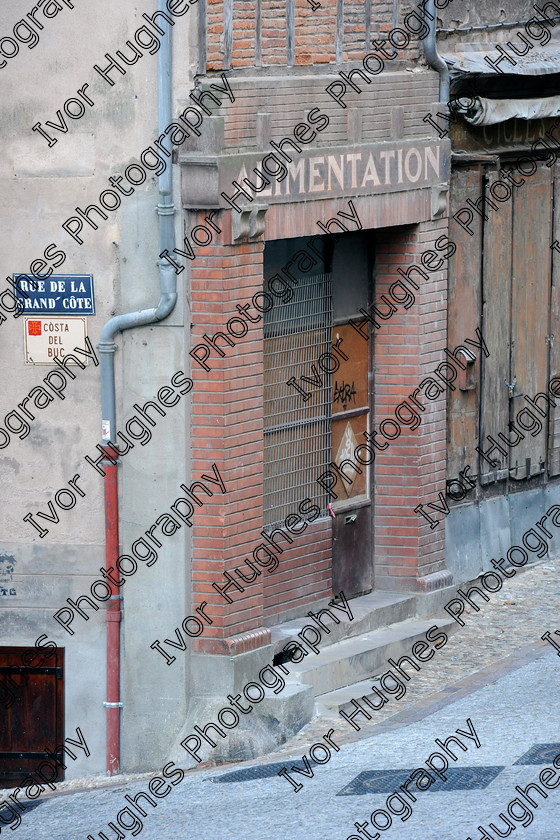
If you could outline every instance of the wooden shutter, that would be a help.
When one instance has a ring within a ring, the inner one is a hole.
[[[511,369],[510,376],[517,380],[512,403],[512,420],[526,403],[521,395],[533,396],[548,389],[548,349],[547,338],[549,334],[551,273],[552,189],[551,170],[543,162],[534,175],[526,178],[526,183],[514,194],[513,209],[511,321],[512,326]],[[548,424],[546,418],[542,418],[544,428],[534,437],[529,431],[523,432],[526,437],[510,450],[510,478],[520,480],[543,472],[546,465]]]
[[[48,760],[46,749],[54,751],[64,740],[64,650],[51,651],[46,648],[44,653],[32,649],[13,647],[2,647],[0,651],[0,681],[3,685],[0,736],[0,787],[15,787],[38,767],[41,761]],[[56,781],[62,780],[65,774],[60,767]]]
[[[464,343],[465,338],[475,338],[481,319],[481,280],[482,218],[476,215],[470,227],[475,232],[472,236],[460,226],[456,220],[450,218],[450,240],[455,243],[457,251],[449,260],[448,325],[448,336],[447,345],[451,350]],[[455,479],[466,464],[472,464],[473,474],[477,472],[475,447],[478,441],[479,425],[480,382],[482,359],[476,361],[477,383],[473,390],[462,391],[455,385],[456,391],[448,390],[448,435],[447,476],[449,480]],[[483,171],[482,166],[454,171],[451,186],[451,216],[463,206],[469,197],[474,203],[481,194]]]
[[[550,359],[549,376],[560,376],[560,253],[555,251],[552,255],[551,321]],[[551,411],[550,424],[549,453],[549,475],[554,476],[560,474],[560,400],[557,400],[557,407]],[[560,241],[560,164],[556,164],[553,170],[554,174],[554,224],[551,239]]]

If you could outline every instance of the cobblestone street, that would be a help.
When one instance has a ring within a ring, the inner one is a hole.
[[[557,702],[560,685],[560,662],[553,647],[539,639],[546,630],[556,630],[559,599],[558,562],[546,561],[512,579],[486,609],[469,616],[468,625],[451,638],[444,654],[433,669],[425,668],[411,683],[405,698],[352,737],[340,719],[317,718],[282,749],[261,760],[223,767],[206,767],[187,772],[183,781],[153,807],[142,798],[138,803],[148,814],[135,822],[130,816],[122,817],[137,834],[141,820],[144,840],[170,840],[199,835],[209,840],[225,837],[331,839],[357,836],[354,821],[377,836],[368,821],[373,811],[386,812],[387,795],[399,789],[413,768],[421,767],[436,747],[435,738],[443,741],[459,729],[468,733],[470,719],[482,746],[459,735],[468,748],[464,753],[456,746],[457,761],[448,760],[452,768],[472,768],[462,780],[473,779],[481,768],[493,768],[491,782],[481,789],[451,790],[442,782],[435,791],[414,792],[417,799],[404,823],[397,815],[386,829],[402,839],[477,840],[482,835],[477,826],[488,827],[490,822],[505,830],[499,816],[518,795],[514,786],[527,787],[560,751],[560,715]],[[96,790],[76,789],[77,783],[62,783],[56,793],[40,798],[38,807],[24,815],[17,836],[22,840],[51,837],[67,840],[118,836],[108,825],[128,802],[123,798],[148,789],[148,775],[126,781],[125,777]],[[281,759],[288,768],[331,726],[336,730],[333,738],[341,747],[324,767],[312,763],[314,778],[296,777],[303,787],[297,794],[286,779],[274,776],[216,784],[216,780],[238,769],[258,768]],[[557,836],[558,792],[548,789],[546,801],[533,789],[528,790],[538,804],[526,829],[513,816],[512,824],[532,840],[549,840]],[[401,769],[380,793],[360,792],[355,782],[350,793],[340,793],[363,771]],[[550,745],[540,756],[523,758],[536,745]],[[521,806],[512,808],[526,822]]]
[[[476,612],[467,606],[462,617],[466,624],[450,637],[443,654],[418,672],[407,686],[406,695],[399,701],[393,700],[377,713],[372,721],[360,720],[361,732],[354,737],[368,737],[383,723],[398,714],[405,715],[423,701],[429,702],[433,693],[448,692],[450,687],[486,668],[485,680],[492,683],[492,668],[527,644],[534,643],[542,645],[540,638],[547,629],[551,631],[558,628],[560,599],[560,558],[542,562],[505,581],[503,588]],[[285,754],[316,741],[329,726],[337,727],[341,718],[323,716],[314,720],[278,752]]]

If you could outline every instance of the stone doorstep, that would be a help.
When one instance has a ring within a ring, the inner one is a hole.
[[[336,625],[326,614],[322,618],[330,633],[320,629],[322,637],[319,645],[322,650],[343,640],[359,636],[372,631],[415,616],[417,608],[417,596],[381,591],[351,599],[349,604],[353,617],[352,622],[343,611],[329,607],[326,600],[320,601],[320,606],[314,605],[310,609],[316,616],[322,608],[327,607],[341,622]],[[271,641],[274,646],[274,654],[279,654],[288,641],[298,641],[298,634],[306,624],[316,627],[316,623],[307,615],[282,623],[271,628]]]
[[[398,658],[403,655],[410,655],[411,646],[417,641],[424,640],[426,631],[435,625],[450,635],[458,626],[456,622],[448,618],[436,617],[430,620],[410,618],[394,624],[389,627],[372,631],[353,638],[346,639],[322,649],[319,656],[310,653],[299,663],[286,664],[290,671],[290,675],[287,681],[312,686],[316,697],[323,695],[317,703],[333,703],[332,707],[336,708],[337,698],[331,698],[335,691],[352,685],[352,693],[348,699],[356,695],[356,684],[388,669],[388,657]]]

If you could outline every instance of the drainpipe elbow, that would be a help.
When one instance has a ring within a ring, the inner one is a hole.
[[[162,294],[159,303],[154,315],[154,321],[158,322],[166,318],[171,313],[175,306],[177,299],[177,292],[167,292]]]
[[[117,349],[113,340],[116,333],[120,331],[122,316],[115,316],[105,323],[102,329],[97,347],[102,352],[113,352]]]
[[[162,260],[158,260],[160,279],[160,299],[154,314],[154,321],[160,321],[166,318],[174,309],[177,299],[177,286],[175,270],[168,263],[164,263]]]
[[[441,102],[448,103],[450,95],[450,78],[449,69],[446,63],[437,51],[436,38],[436,20],[437,10],[435,4],[435,0],[427,0],[426,5],[426,16],[428,19],[429,32],[424,41],[424,54],[428,65],[438,72],[440,78],[439,101]]]

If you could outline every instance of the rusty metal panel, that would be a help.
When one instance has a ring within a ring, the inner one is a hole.
[[[513,203],[512,313],[512,335],[511,376],[517,380],[511,408],[512,421],[525,402],[520,396],[525,394],[531,397],[538,392],[547,391],[549,316],[551,269],[551,222],[552,180],[550,168],[542,164],[534,175],[526,179],[526,183],[515,193]],[[524,431],[525,438],[510,450],[510,477],[519,480],[541,473],[545,470],[548,423],[544,420],[542,430],[535,436],[529,431]],[[531,426],[531,422],[524,421],[525,425]]]
[[[370,346],[349,324],[340,324],[332,327],[332,346],[342,339],[341,348],[349,358],[341,360],[338,368],[332,375],[332,432],[331,451],[332,461],[340,470],[342,474],[337,485],[338,498],[332,501],[331,508],[335,515],[333,522],[332,578],[334,591],[342,590],[354,596],[371,591],[373,586],[372,539],[372,506],[369,497],[369,466],[357,464],[354,453],[359,444],[364,442],[363,434],[368,428],[368,421],[370,397],[368,389]],[[354,471],[352,464],[356,464],[362,473]]]
[[[449,239],[456,245],[456,253],[449,259],[448,274],[448,346],[451,350],[464,343],[465,337],[474,337],[480,323],[481,289],[482,219],[478,217],[471,224],[474,235],[470,235],[451,217]],[[471,463],[474,447],[478,441],[478,433],[480,389],[480,361],[476,361],[477,385],[473,390],[463,391],[458,388],[448,391],[447,475],[449,480],[456,478],[460,471],[467,463]],[[482,168],[478,166],[473,168],[455,170],[452,175],[450,195],[451,207],[451,216],[464,206],[467,199],[476,200],[482,192]]]
[[[560,253],[553,250],[552,255],[551,317],[550,334],[551,334],[549,376],[560,375]],[[557,401],[557,408],[551,409],[549,435],[549,458],[548,471],[551,476],[560,474],[560,401]],[[560,164],[556,164],[553,170],[554,210],[554,218],[551,242],[560,240]]]
[[[332,461],[340,467],[345,461],[355,462],[354,453],[359,444],[364,442],[363,433],[367,431],[368,425],[367,409],[363,414],[351,417],[345,416],[340,419],[332,418]],[[341,471],[350,481],[340,480],[338,486],[340,486],[339,499],[344,500],[359,497],[365,497],[368,491],[367,480],[367,465],[358,466],[362,473],[358,473],[346,464]]]
[[[365,593],[370,592],[373,586],[373,566],[371,555],[373,542],[371,536],[371,511],[369,506],[347,510],[337,515],[332,524],[333,552],[332,581],[333,592],[343,591],[353,597]]]
[[[509,419],[509,390],[506,384],[510,382],[511,312],[511,288],[513,213],[512,202],[508,201],[499,205],[498,211],[488,209],[487,213],[489,217],[484,226],[483,281],[483,334],[490,356],[481,360],[483,365],[481,395],[481,449],[487,451],[491,445],[488,441],[488,436],[499,442],[499,433],[507,435]],[[479,455],[479,471],[481,484],[486,484],[496,479],[506,479],[508,474],[509,456],[494,450],[489,458],[498,463],[494,470],[488,461]],[[487,191],[500,177],[492,170],[487,177]],[[500,444],[507,453],[508,446]]]
[[[332,376],[333,383],[332,398],[332,461],[339,466],[345,461],[355,462],[354,451],[364,441],[363,434],[368,428],[369,400],[368,388],[369,346],[350,324],[343,324],[332,327],[332,340],[333,348],[341,338],[341,348],[349,359],[342,359],[337,370]],[[356,497],[366,497],[368,491],[367,466],[362,466],[362,475],[358,474],[350,470],[348,477],[352,480],[351,484],[341,480],[341,501]],[[348,474],[349,468],[345,465],[344,474]]]
[[[332,376],[333,389],[332,398],[332,412],[333,416],[341,412],[368,406],[368,345],[360,334],[349,323],[333,327],[332,334],[332,345],[335,346],[339,341],[341,350],[349,359],[340,358],[339,366]]]

